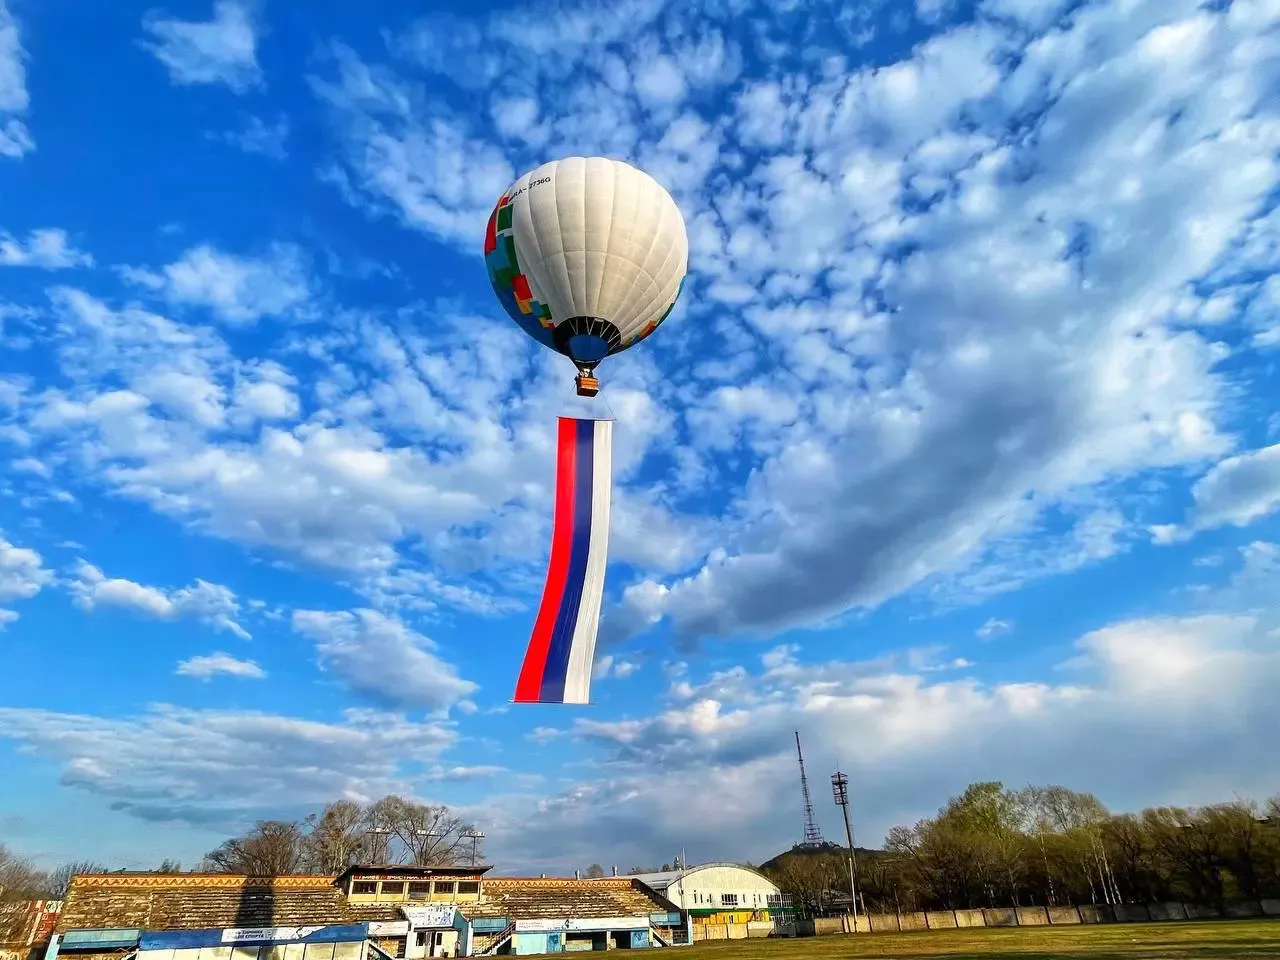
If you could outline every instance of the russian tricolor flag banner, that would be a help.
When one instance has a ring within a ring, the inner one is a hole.
[[[544,593],[516,689],[514,702],[588,704],[607,558],[611,488],[611,459],[612,421],[560,417],[558,423],[558,447],[552,545]]]

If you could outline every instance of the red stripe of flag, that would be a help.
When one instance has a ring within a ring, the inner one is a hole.
[[[542,681],[553,632],[565,588],[573,539],[576,435],[576,420],[560,417],[558,427],[558,454],[556,480],[556,499],[553,518],[553,535],[548,572],[541,604],[516,688],[514,700],[518,702],[537,702],[540,697]]]

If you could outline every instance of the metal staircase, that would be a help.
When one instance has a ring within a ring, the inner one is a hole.
[[[477,955],[482,956],[491,956],[495,954],[497,950],[510,941],[516,929],[516,924],[513,920],[501,931],[497,935],[484,950]]]

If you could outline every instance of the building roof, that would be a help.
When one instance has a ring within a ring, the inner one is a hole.
[[[335,882],[341,886],[353,875],[374,874],[380,876],[402,877],[407,880],[415,878],[428,879],[439,878],[478,878],[493,868],[488,865],[464,866],[423,866],[399,864],[366,865],[361,864],[349,867],[338,876]]]

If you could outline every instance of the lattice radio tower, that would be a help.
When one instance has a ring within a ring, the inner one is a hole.
[[[803,840],[799,846],[803,848],[810,848],[823,846],[823,839],[820,829],[817,824],[814,810],[811,800],[805,769],[799,734],[797,730],[795,735],[800,773],[800,777],[804,806],[804,829]]]

